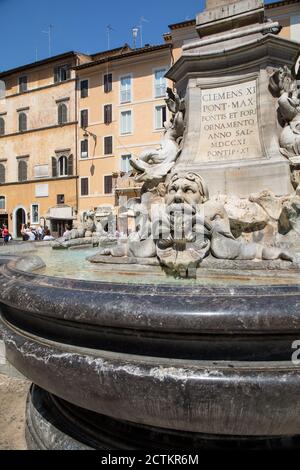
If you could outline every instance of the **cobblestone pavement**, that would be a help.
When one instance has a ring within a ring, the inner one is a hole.
[[[25,409],[26,397],[31,383],[25,379],[12,377],[0,373],[0,450],[26,450],[26,444],[24,435],[25,417]]]

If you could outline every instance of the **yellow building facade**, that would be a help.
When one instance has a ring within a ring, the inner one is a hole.
[[[163,133],[163,123],[169,118],[164,99],[167,86],[172,86],[164,77],[165,72],[181,56],[183,44],[197,38],[194,19],[168,26],[170,31],[164,35],[164,43],[158,46],[148,46],[133,50],[126,44],[122,47],[92,55],[70,52],[5,72],[0,73],[0,144],[0,225],[6,224],[14,238],[19,237],[22,223],[47,225],[55,236],[61,235],[67,225],[71,225],[73,220],[84,217],[84,213],[99,206],[118,206],[120,195],[131,197],[139,195],[140,185],[125,177],[130,172],[129,156],[137,156],[144,150],[158,146]],[[280,36],[300,42],[300,0],[287,0],[266,5],[266,14],[268,18],[279,21],[282,26]]]

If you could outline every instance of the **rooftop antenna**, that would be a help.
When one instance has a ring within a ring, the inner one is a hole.
[[[49,53],[49,57],[51,57],[51,48],[52,34],[53,26],[54,25],[50,24],[48,30],[44,31],[41,32],[44,33],[48,35],[48,43]]]
[[[107,32],[107,49],[110,50],[110,36],[112,31],[115,31],[110,24],[109,25],[108,24],[106,28]]]
[[[138,27],[134,27],[132,28],[133,40],[133,48],[136,49],[136,43],[139,30],[139,28]]]
[[[142,15],[140,18],[139,26],[140,34],[141,47],[143,47],[143,23],[149,23],[149,20],[145,19]]]

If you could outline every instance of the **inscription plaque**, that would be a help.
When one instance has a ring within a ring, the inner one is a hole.
[[[257,110],[257,89],[256,81],[252,80],[247,82],[215,88],[201,89],[201,115],[200,113],[201,125],[200,138],[198,155],[201,161],[226,161],[230,160],[234,161],[255,158],[261,158],[262,154],[259,133]]]

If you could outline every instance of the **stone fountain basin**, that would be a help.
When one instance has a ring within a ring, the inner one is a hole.
[[[5,261],[1,268],[1,300],[2,325],[8,360],[35,384],[58,397],[83,408],[120,420],[162,428],[209,434],[249,436],[288,436],[300,434],[300,367],[291,362],[292,342],[300,338],[300,289],[295,280],[300,272],[294,272],[294,284],[218,287],[192,284],[161,285],[96,282],[43,276],[33,270],[42,265],[37,258],[14,258]],[[284,273],[273,273],[280,277]]]

